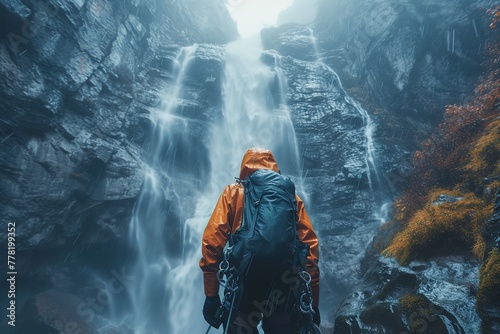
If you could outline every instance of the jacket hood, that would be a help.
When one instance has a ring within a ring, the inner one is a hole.
[[[277,164],[273,155],[270,150],[261,148],[251,148],[246,151],[242,161],[240,175],[240,179],[245,179],[254,172],[259,169],[270,169],[276,172],[280,172],[279,171]]]

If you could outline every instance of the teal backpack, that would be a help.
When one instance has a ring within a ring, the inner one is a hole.
[[[252,262],[264,263],[281,267],[304,266],[306,258],[309,252],[309,247],[298,240],[297,225],[298,216],[294,182],[289,178],[269,169],[259,169],[243,180],[238,180],[244,187],[244,204],[242,224],[239,228],[230,238],[231,251],[229,261],[235,268],[239,275],[245,275]]]

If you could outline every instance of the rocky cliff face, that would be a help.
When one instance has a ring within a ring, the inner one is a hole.
[[[348,91],[369,109],[377,120],[376,142],[383,151],[392,151],[407,161],[410,155],[441,118],[446,104],[459,104],[471,96],[480,73],[486,42],[492,34],[485,11],[489,3],[482,1],[467,1],[459,0],[447,1],[436,4],[426,1],[415,2],[401,1],[334,1],[324,0],[320,8],[318,16],[312,28],[317,39],[318,52],[322,60],[338,73]],[[396,192],[400,181],[406,174],[406,167],[391,160],[391,155],[380,154],[380,160],[387,160],[386,176],[392,189]]]
[[[103,1],[35,2],[1,1],[0,14],[10,24],[3,27],[0,57],[2,64],[0,107],[4,116],[1,123],[2,135],[2,211],[4,220],[24,222],[18,231],[19,249],[52,248],[66,244],[70,235],[76,237],[83,228],[89,233],[101,232],[121,235],[125,218],[130,214],[130,207],[138,193],[143,179],[140,152],[150,125],[148,109],[157,106],[160,100],[159,94],[169,83],[169,71],[180,46],[203,40],[210,42],[226,42],[236,37],[235,25],[221,9],[222,3],[205,4],[196,14],[191,14],[196,2],[156,1],[135,1],[113,2]]]
[[[403,1],[324,1],[314,28],[319,38],[320,51],[324,60],[339,73],[348,86],[358,87],[359,96],[395,113],[401,118],[406,115],[414,118],[439,119],[442,114],[444,105],[463,101],[470,93],[470,88],[475,82],[481,65],[485,36],[489,34],[484,12],[488,5],[488,1],[474,1],[454,0],[437,3],[426,1],[413,2]]]

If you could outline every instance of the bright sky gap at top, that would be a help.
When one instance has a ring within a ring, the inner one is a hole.
[[[292,5],[293,0],[226,0],[226,6],[234,21],[236,21],[239,33],[242,38],[258,35],[261,29],[270,26],[276,26],[279,13]]]

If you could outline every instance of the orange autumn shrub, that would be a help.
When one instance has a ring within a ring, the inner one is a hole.
[[[500,173],[500,119],[496,119],[488,125],[480,138],[475,143],[470,152],[470,157],[466,169],[484,175],[488,175],[492,174],[499,175]]]

